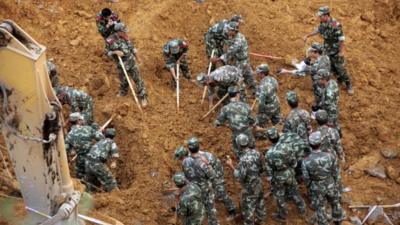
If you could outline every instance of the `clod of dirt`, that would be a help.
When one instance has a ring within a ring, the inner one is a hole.
[[[398,151],[395,149],[383,149],[379,152],[381,152],[382,156],[389,159],[393,159],[397,157],[399,155],[399,151]]]
[[[119,106],[117,111],[119,115],[121,115],[123,117],[127,115],[129,111],[130,105],[127,103],[125,103]]]
[[[378,164],[377,164],[373,166],[372,166],[369,168],[365,170],[369,175],[383,179],[387,178],[386,177],[385,169],[382,165]]]
[[[398,171],[392,166],[390,165],[386,167],[386,173],[390,179],[395,180],[399,177],[399,171]]]

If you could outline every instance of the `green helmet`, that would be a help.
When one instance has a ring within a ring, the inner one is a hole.
[[[174,155],[174,159],[177,160],[181,158],[181,157],[185,157],[189,154],[188,153],[187,149],[183,146],[179,146],[175,151]]]
[[[288,103],[291,104],[297,104],[298,102],[298,97],[296,92],[294,91],[288,91],[286,94],[286,98]]]
[[[235,138],[237,144],[241,146],[243,146],[243,147],[248,145],[250,141],[248,136],[244,134],[239,134],[236,138],[236,140]]]
[[[113,128],[107,128],[104,133],[105,133],[105,136],[108,137],[112,138],[115,137],[116,133],[116,130]]]
[[[230,20],[231,21],[241,23],[239,22],[243,22],[243,17],[239,14],[235,14],[235,16],[234,14]]]
[[[69,121],[74,122],[79,121],[77,120],[82,120],[84,119],[82,115],[78,112],[73,112],[75,113],[71,113],[69,116]]]
[[[275,127],[270,127],[272,128],[268,128],[266,132],[269,139],[273,139],[271,140],[279,138],[279,134],[277,128]]]
[[[318,110],[316,113],[316,119],[319,124],[324,124],[328,122],[328,116],[327,111],[323,110]]]
[[[316,132],[311,133],[309,137],[309,141],[310,145],[312,145],[316,146],[321,144],[321,133],[320,131],[316,131]]]
[[[199,141],[196,137],[192,137],[188,139],[187,144],[190,151],[194,151],[197,152],[199,148]]]
[[[174,54],[178,54],[180,49],[179,45],[179,41],[177,40],[171,40],[169,44],[171,53]]]
[[[228,23],[227,28],[228,30],[239,31],[239,23],[234,21],[232,21]]]
[[[259,73],[268,74],[269,72],[269,68],[268,64],[261,64],[256,67],[256,71],[257,75]]]
[[[231,97],[236,95],[240,91],[238,87],[234,86],[230,86],[228,89],[228,93]]]
[[[320,7],[317,13],[318,17],[319,16],[325,15],[330,13],[330,10],[328,6],[323,6],[321,7]]]
[[[329,70],[325,69],[321,69],[317,71],[317,74],[316,78],[319,79],[324,79],[329,78],[330,74]]]
[[[176,186],[179,186],[177,187],[185,185],[186,181],[186,180],[185,176],[183,172],[179,172],[177,173],[173,176],[173,180]]]

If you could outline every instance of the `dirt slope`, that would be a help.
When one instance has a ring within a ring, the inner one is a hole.
[[[379,153],[382,147],[400,149],[399,108],[400,103],[399,60],[400,3],[396,0],[352,1],[310,1],[306,0],[292,1],[287,0],[207,1],[202,4],[186,0],[121,0],[116,5],[99,1],[49,1],[41,0],[21,1],[20,6],[11,0],[2,0],[0,4],[0,18],[9,18],[15,21],[38,41],[48,47],[47,57],[55,59],[63,84],[83,89],[94,97],[96,119],[101,123],[107,120],[114,109],[119,115],[113,124],[118,130],[117,142],[121,150],[120,168],[116,172],[121,191],[110,195],[96,194],[96,207],[98,211],[116,218],[128,225],[151,224],[171,224],[174,220],[174,215],[167,207],[160,193],[162,186],[171,183],[170,178],[180,165],[172,160],[173,150],[190,136],[195,135],[201,138],[202,146],[221,157],[230,153],[230,131],[226,128],[213,128],[212,124],[215,114],[209,120],[199,121],[199,117],[207,111],[206,104],[199,106],[202,89],[184,79],[182,86],[182,111],[176,114],[174,92],[168,84],[169,74],[162,70],[163,64],[161,53],[163,44],[169,39],[177,37],[184,38],[189,42],[191,67],[193,75],[206,70],[207,62],[204,51],[203,36],[210,23],[229,17],[235,12],[244,15],[245,21],[240,30],[248,39],[251,51],[283,56],[288,59],[303,57],[305,47],[301,37],[313,29],[318,23],[315,12],[320,5],[329,4],[333,9],[333,14],[344,26],[349,71],[354,81],[355,95],[350,97],[342,90],[340,102],[341,111],[340,118],[344,135],[343,142],[348,161],[343,166],[343,179],[346,186],[350,186],[354,190],[344,196],[346,207],[349,202],[371,204],[381,202],[387,204],[400,203],[399,159],[389,160],[382,158]],[[103,53],[104,43],[95,26],[94,15],[106,5],[117,11],[130,30],[129,34],[134,41],[141,57],[140,70],[148,90],[151,104],[142,117],[130,97],[116,98],[118,83],[115,65]],[[312,101],[310,79],[297,79],[289,77],[279,77],[280,88],[279,92],[284,114],[289,110],[283,95],[289,89],[295,89],[301,96],[301,106],[309,109]],[[397,171],[393,179],[382,180],[365,175],[362,170],[376,162]],[[294,210],[288,224],[303,224]],[[282,66],[284,62],[268,61],[273,71]],[[228,190],[234,192],[230,172],[227,168]],[[275,210],[275,203],[269,198],[268,214]],[[251,58],[253,67],[264,61],[258,58]],[[222,224],[228,224],[223,220],[224,208],[219,205]],[[257,143],[263,147],[267,143]]]

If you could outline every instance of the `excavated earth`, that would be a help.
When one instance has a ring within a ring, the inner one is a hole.
[[[207,0],[202,4],[187,0],[122,0],[114,4],[103,1],[43,0],[23,0],[18,4],[12,0],[1,0],[0,5],[0,19],[13,19],[39,42],[47,47],[47,58],[53,58],[58,67],[61,83],[87,91],[94,98],[96,120],[103,124],[113,112],[118,114],[113,123],[118,132],[116,139],[122,156],[115,174],[121,190],[110,194],[101,193],[94,196],[96,211],[115,218],[128,225],[173,224],[175,220],[170,200],[161,194],[162,189],[174,186],[170,178],[179,168],[179,163],[172,160],[174,149],[190,136],[194,135],[200,137],[202,147],[211,151],[221,158],[232,153],[230,145],[230,132],[228,128],[214,128],[212,124],[216,114],[203,121],[198,120],[207,110],[207,104],[199,105],[203,89],[186,80],[182,81],[181,110],[177,114],[175,102],[175,92],[171,87],[169,73],[163,69],[162,47],[167,40],[178,37],[188,40],[192,75],[206,70],[208,61],[205,54],[203,35],[209,25],[223,18],[228,18],[236,12],[244,16],[245,21],[240,30],[247,38],[252,52],[283,56],[286,60],[276,61],[251,58],[252,67],[267,61],[274,72],[293,58],[302,58],[306,48],[302,39],[303,35],[313,30],[318,23],[315,13],[320,5],[330,5],[334,16],[343,24],[346,37],[346,57],[348,61],[348,69],[354,83],[355,95],[349,96],[341,89],[340,104],[340,120],[343,130],[343,142],[347,161],[341,165],[344,185],[353,191],[343,194],[343,204],[349,216],[366,216],[366,210],[352,211],[347,207],[351,204],[392,204],[400,202],[400,158],[386,159],[380,153],[383,148],[400,152],[400,89],[399,84],[400,64],[400,2],[396,0],[372,0],[368,1],[250,0],[225,1]],[[119,83],[114,63],[104,55],[104,42],[96,29],[94,15],[104,7],[110,7],[118,13],[129,29],[129,35],[137,47],[141,60],[139,67],[149,94],[150,106],[145,109],[142,117],[131,96],[116,98]],[[309,78],[295,78],[287,76],[279,76],[279,94],[285,116],[289,109],[285,102],[285,92],[294,89],[300,94],[302,107],[310,109],[313,97]],[[227,188],[237,203],[239,198],[230,170],[226,167]],[[290,205],[288,224],[306,224],[300,218],[294,206]],[[364,171],[375,166],[383,168],[387,178],[372,177]],[[276,208],[275,203],[270,197],[267,201],[268,211],[268,224],[275,224],[270,215]],[[217,203],[221,224],[231,224],[225,221],[226,214],[222,204]],[[400,212],[393,210],[386,210],[396,224],[400,224]],[[260,141],[257,145],[263,150],[269,143]],[[7,188],[2,188],[2,193],[7,193]],[[302,186],[302,195],[307,194]],[[308,42],[322,40],[314,38]]]

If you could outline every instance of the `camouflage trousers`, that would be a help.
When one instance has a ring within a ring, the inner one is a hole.
[[[75,163],[75,170],[76,178],[81,179],[85,176],[85,169],[86,153],[89,151],[84,151],[84,153],[80,153],[78,152]]]
[[[182,59],[181,58],[179,67],[182,73],[182,74],[185,78],[190,80],[191,78],[191,73],[189,67],[189,65],[187,59]],[[176,64],[178,59],[172,56],[166,60],[166,65],[165,65],[168,70],[169,70],[172,68],[174,68],[176,71]]]
[[[332,178],[329,179],[316,181],[312,180],[310,185],[310,189],[309,191],[311,200],[311,204],[314,210],[316,210],[317,217],[317,221],[318,225],[327,225],[329,224],[325,208],[327,201],[331,205],[332,211],[332,217],[334,221],[341,221],[345,218],[345,213],[340,204],[340,199],[339,192],[336,184]]]
[[[250,140],[250,146],[253,147],[255,146],[255,140],[251,129],[250,127],[242,131],[236,131],[234,130],[233,129],[231,138],[232,142],[233,150],[235,155],[237,159],[240,159],[241,154],[242,156],[242,151],[241,151],[239,146],[236,142],[236,137],[240,135],[240,134],[244,134],[248,136]]]
[[[93,102],[91,97],[90,96],[90,101],[87,102],[86,107],[85,109],[80,112],[83,116],[87,124],[90,125],[94,122],[93,111]]]
[[[202,209],[202,213],[198,213],[198,214],[186,217],[183,217],[182,220],[183,225],[201,225],[204,218],[204,209]]]
[[[266,127],[266,126],[270,120],[273,126],[274,125],[278,124],[281,120],[280,107],[278,107],[274,110],[265,110],[259,109],[256,119],[257,123],[258,126],[262,127]]]
[[[215,207],[215,196],[214,191],[212,188],[204,187],[204,185],[200,186],[202,190],[202,198],[206,211],[208,222],[209,225],[219,225],[218,219],[217,216],[217,211]]]
[[[253,225],[256,221],[261,224],[266,218],[266,211],[265,204],[263,187],[261,181],[260,183],[251,187],[246,188],[246,187],[243,188],[241,194],[241,209],[244,222],[244,225]]]
[[[147,97],[146,89],[144,85],[144,82],[141,77],[139,71],[137,67],[137,65],[134,65],[129,68],[130,69],[126,68],[127,75],[132,78],[136,86],[136,93],[140,99]],[[128,91],[129,87],[129,85],[127,80],[122,69],[118,66],[119,75],[120,83],[120,94],[122,95],[126,95]]]
[[[286,203],[287,200],[293,200],[297,207],[301,215],[305,213],[305,203],[300,194],[297,183],[293,178],[290,182],[272,182],[272,191],[277,203],[277,211],[278,215],[282,218],[286,218],[288,211]]]
[[[322,101],[324,90],[324,89],[319,86],[317,80],[313,80],[312,83],[314,98],[314,105],[319,108],[322,106]]]
[[[100,183],[105,189],[108,192],[112,191],[113,189],[117,187],[117,183],[114,177],[111,172],[105,164],[99,161],[88,159],[85,164],[85,175],[84,180],[89,183],[89,184],[86,184],[89,191],[94,191],[93,187],[90,184],[95,184]]]
[[[250,63],[246,60],[243,61],[236,64],[238,65],[236,65],[242,72],[242,73],[246,86],[248,86],[252,92],[253,95],[255,95],[257,91],[256,87],[256,83],[254,79],[253,71],[250,64]]]
[[[233,201],[230,197],[226,191],[224,178],[222,174],[222,177],[220,177],[216,178],[214,189],[215,190],[217,199],[223,202],[225,207],[226,208],[228,212],[236,211],[236,207]]]
[[[344,82],[347,87],[351,86],[351,80],[346,68],[346,62],[343,56],[340,56],[337,54],[333,55],[329,55],[330,60],[331,64],[331,70],[337,75],[337,79],[339,84]]]

